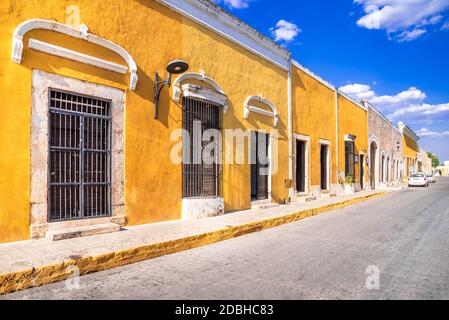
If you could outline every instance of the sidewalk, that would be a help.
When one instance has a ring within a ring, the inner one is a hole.
[[[76,269],[81,275],[117,267],[209,244],[299,220],[308,217],[385,195],[385,192],[372,191],[370,190],[351,195],[320,199],[305,203],[303,202],[263,209],[249,210],[226,214],[222,216],[190,221],[172,221],[132,227],[127,227],[119,232],[65,240],[55,242],[45,239],[0,244],[0,294],[3,294],[67,279]]]

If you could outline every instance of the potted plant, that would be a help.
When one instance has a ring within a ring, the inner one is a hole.
[[[353,175],[347,175],[345,178],[344,184],[345,190],[345,194],[354,194],[355,192],[355,187],[354,178],[351,176]]]

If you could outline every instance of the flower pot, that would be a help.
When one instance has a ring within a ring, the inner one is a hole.
[[[345,194],[354,194],[355,192],[355,184],[345,184],[344,186]]]

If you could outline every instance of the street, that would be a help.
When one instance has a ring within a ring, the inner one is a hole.
[[[0,297],[0,299],[449,299],[449,178],[441,178],[427,188],[413,188],[391,193],[385,197],[327,213],[286,225],[203,247],[115,269],[83,276],[79,280],[79,287],[62,282],[31,289]],[[367,278],[373,275],[379,280],[378,285],[367,286]]]

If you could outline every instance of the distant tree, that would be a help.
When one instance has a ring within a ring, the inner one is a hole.
[[[432,161],[432,165],[434,169],[435,168],[439,166],[440,164],[440,163],[439,159],[437,155],[430,152],[428,152],[429,159],[430,157]]]

